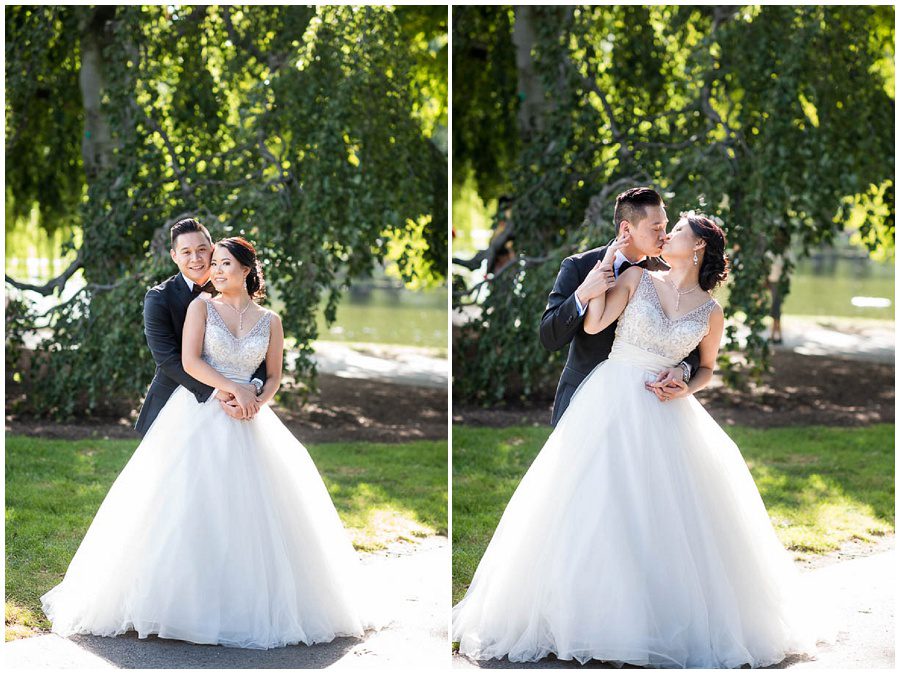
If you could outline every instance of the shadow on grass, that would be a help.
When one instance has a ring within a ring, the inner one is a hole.
[[[447,533],[447,460],[446,441],[420,441],[401,444],[333,443],[310,447],[309,451],[321,473],[331,496],[345,524],[353,533],[355,545],[360,549],[370,550],[382,548],[388,542],[427,535]]]

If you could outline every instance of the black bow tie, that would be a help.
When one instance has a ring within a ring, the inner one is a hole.
[[[194,283],[191,293],[194,298],[203,292],[213,294],[215,291],[214,287],[211,281],[208,281],[204,286],[200,286]]]
[[[620,265],[617,273],[617,277],[621,275],[624,271],[631,267],[635,265],[626,259]],[[637,266],[644,267],[644,261],[636,263],[636,267]]]

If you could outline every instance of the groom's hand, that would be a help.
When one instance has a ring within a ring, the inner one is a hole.
[[[687,385],[683,379],[683,370],[679,367],[674,368],[668,368],[660,372],[655,381],[646,383],[645,388],[656,395],[658,399],[662,402],[683,397],[689,394],[689,390]]]
[[[219,398],[219,403],[222,408],[229,417],[240,420],[245,417],[241,408],[234,400],[224,401]]]
[[[615,282],[615,277],[612,264],[604,264],[603,261],[598,261],[585,278],[585,279],[577,289],[576,294],[582,306],[586,307],[590,300],[604,294]]]
[[[232,418],[240,420],[248,418],[235,400],[233,394],[220,390],[216,390],[215,397],[226,414]]]

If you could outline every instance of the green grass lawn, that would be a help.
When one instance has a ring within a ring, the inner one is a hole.
[[[109,487],[136,448],[137,441],[87,440],[71,441],[6,436],[6,639],[24,636],[49,627],[41,611],[39,597],[60,581]],[[307,447],[324,479],[336,507],[358,550],[378,550],[391,542],[447,532],[447,472],[446,443],[441,441],[421,441],[401,444],[331,443]]]
[[[799,557],[826,552],[853,538],[866,540],[894,531],[894,425],[886,424],[857,428],[802,427],[769,429],[725,428],[745,457],[781,541]],[[550,427],[513,427],[498,429],[454,426],[453,437],[453,602],[460,601],[513,491],[549,435]]]

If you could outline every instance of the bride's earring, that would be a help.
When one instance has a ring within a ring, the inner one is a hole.
[[[693,264],[696,266],[698,263],[698,256],[696,250],[694,251],[693,260]]]

